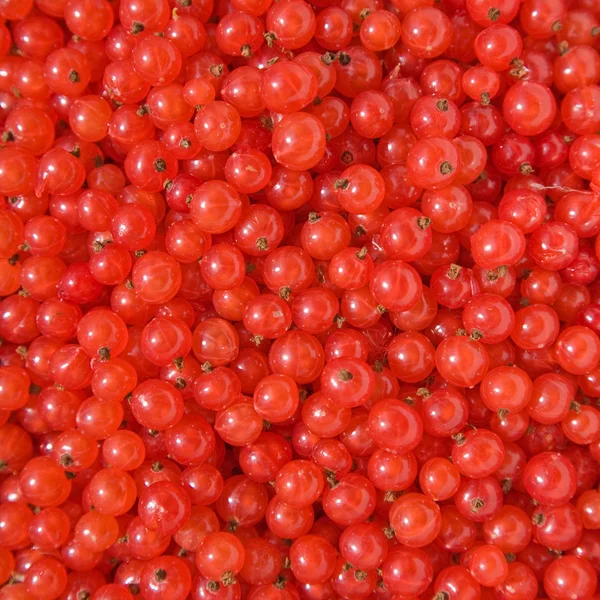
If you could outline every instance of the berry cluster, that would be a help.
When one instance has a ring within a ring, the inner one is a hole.
[[[600,532],[600,2],[594,0],[174,0],[0,0],[0,600],[599,600]]]

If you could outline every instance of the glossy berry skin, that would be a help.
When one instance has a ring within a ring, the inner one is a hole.
[[[224,532],[218,532],[207,535],[200,548],[205,550],[197,553],[197,566],[201,573],[208,577],[218,581],[222,579],[225,583],[226,578],[235,575],[240,570],[243,565],[244,557],[244,549],[240,541],[231,534]]]
[[[515,324],[511,337],[515,344],[521,348],[526,349],[545,348],[550,346],[555,340],[559,332],[559,320],[557,315],[554,310],[545,305],[531,305],[521,309],[515,313]]]
[[[283,375],[272,375],[264,378],[257,386],[254,391],[254,406],[258,413],[270,422],[281,422],[291,418],[296,411],[299,403],[298,389],[295,383],[290,377]]]
[[[568,372],[578,375],[582,375],[594,369],[597,365],[600,355],[600,344],[597,340],[597,335],[592,330],[585,327],[576,326],[565,329],[557,339],[555,344],[557,361]]]
[[[157,251],[145,254],[136,263],[133,269],[132,278],[134,288],[141,299],[154,304],[168,301],[175,296],[181,285],[181,269],[178,263],[166,253]]]
[[[24,467],[20,474],[19,480],[23,491],[24,496],[28,501],[33,502],[42,507],[52,506],[56,506],[62,503],[69,493],[71,488],[71,484],[60,467],[51,459],[47,457],[37,457],[31,459]]]
[[[455,598],[464,598],[469,600],[473,600],[480,596],[480,586],[470,573],[464,567],[447,567],[439,574],[434,583],[434,590],[438,593],[443,593],[453,600]]]
[[[411,548],[421,548],[432,542],[439,532],[441,525],[441,518],[439,508],[431,499],[423,495],[412,493],[403,496],[394,502],[390,510],[390,523],[394,530],[396,537],[402,544]]]
[[[286,63],[276,63],[261,76],[260,93],[264,103],[270,111],[288,114],[296,112],[308,105],[315,98],[317,91],[317,81],[310,71],[305,67],[296,63],[284,64]]]
[[[571,401],[571,397],[573,392],[572,383],[564,375],[552,373],[546,373],[535,379],[528,411],[532,417],[542,423],[549,424],[560,422],[567,414]]]
[[[336,78],[335,89],[347,97],[352,98],[365,91],[378,88],[383,76],[381,65],[377,60],[377,55],[373,52],[365,48],[358,46],[350,46],[345,49],[341,60],[334,63],[336,71]]]
[[[409,383],[415,383],[421,381],[431,373],[435,365],[435,352],[432,344],[424,335],[418,332],[406,332],[398,335],[390,342],[388,353],[391,370],[400,380]]]
[[[190,515],[191,511],[191,502],[187,494],[179,487],[169,481],[157,481],[142,492],[139,499],[138,514],[146,526],[152,529],[156,529],[160,535],[172,533],[178,530]]]
[[[320,260],[327,260],[331,258],[340,251],[344,249],[349,245],[351,237],[351,233],[348,225],[338,214],[327,211],[322,213],[309,213],[307,221],[302,228],[301,233],[301,242],[304,249],[314,258]],[[322,246],[326,239],[329,243],[327,247]]]
[[[364,361],[347,357],[330,360],[321,373],[321,389],[329,398],[335,400],[340,406],[349,407],[359,406],[365,403],[372,395],[375,385],[375,378],[371,369]]]
[[[359,474],[350,473],[341,478],[337,487],[330,489],[326,487],[323,494],[322,501],[325,514],[333,521],[342,526],[349,526],[363,522],[371,516],[375,510],[376,496],[375,489],[369,479]]]
[[[400,593],[418,593],[424,591],[431,582],[433,578],[433,568],[426,552],[418,549],[407,549],[396,547],[390,553],[382,566],[382,577],[386,586],[393,591]],[[408,576],[412,574],[415,576]]]
[[[460,474],[458,470],[451,462],[446,459],[438,457],[435,457],[428,460],[421,468],[419,475],[419,483],[422,490],[426,495],[437,501],[445,500],[453,496],[459,488],[460,482]]]
[[[455,309],[463,306],[477,290],[477,285],[474,280],[470,269],[464,269],[457,265],[453,264],[449,266],[444,265],[435,270],[431,277],[430,284],[430,288],[438,303],[446,307]]]
[[[398,400],[388,399],[375,405],[369,413],[369,427],[373,440],[378,446],[391,452],[405,452],[414,448],[419,443],[422,436],[423,426],[421,417],[413,408]]]
[[[568,224],[551,221],[540,226],[532,235],[530,239],[530,252],[537,265],[549,270],[558,270],[567,266],[572,262],[576,255],[577,249],[577,236],[574,230]]]
[[[451,139],[458,134],[460,127],[460,113],[458,108],[455,103],[444,97],[427,95],[417,100],[414,105],[411,112],[411,125],[414,132],[418,138],[437,137],[442,137]]]
[[[518,412],[526,408],[530,401],[533,390],[533,384],[526,372],[517,367],[501,366],[488,372],[481,384],[480,391],[482,400],[487,407],[493,411],[497,411],[503,408],[514,412]]]
[[[469,570],[473,576],[480,585],[487,585],[487,587],[491,587],[502,584],[508,574],[509,568],[505,558],[501,550],[494,546],[486,545],[481,547],[474,549],[470,557],[470,565]]]
[[[411,207],[396,209],[386,217],[380,230],[381,242],[384,249],[390,258],[409,261],[421,258],[427,254],[432,242],[431,223],[423,214]]]
[[[321,494],[325,482],[322,474],[314,464],[308,461],[292,461],[279,471],[275,482],[275,486],[278,497],[283,501],[292,506],[300,508],[311,505]]]
[[[313,116],[305,113],[294,113],[284,117],[276,126],[273,132],[272,145],[274,157],[280,165],[294,171],[303,171],[314,167],[321,159],[325,151],[325,130],[320,120]]]
[[[146,141],[134,147],[127,155],[125,162],[125,171],[130,181],[145,191],[157,192],[163,189],[166,181],[174,178],[177,173],[177,163],[173,156],[162,143],[155,141]]]
[[[548,128],[556,113],[556,101],[548,88],[537,83],[521,82],[510,88],[503,101],[504,116],[511,128],[521,135],[537,135],[543,132]]]
[[[383,179],[376,170],[366,165],[358,165],[350,167],[342,172],[339,180],[333,185],[337,190],[337,196],[341,206],[349,212],[356,214],[361,214],[374,212],[379,206],[383,200],[385,191],[385,185]]]
[[[266,26],[267,30],[273,33],[275,39],[281,47],[290,50],[302,47],[309,41],[313,34],[316,26],[314,13],[307,3],[300,0],[296,0],[288,6],[282,7],[272,6],[267,13]],[[299,22],[303,22],[302,28],[295,28],[294,25]]]
[[[400,261],[386,261],[375,268],[369,286],[375,300],[386,309],[400,312],[410,309],[417,302],[422,291],[422,287],[418,273],[414,268]]]
[[[34,189],[36,196],[40,197],[44,192],[52,194],[64,195],[73,193],[79,189],[85,179],[85,170],[82,164],[73,156],[61,148],[53,148],[47,152],[41,157]]]
[[[407,167],[411,175],[411,179],[417,186],[427,189],[438,189],[450,184],[455,180],[460,166],[460,156],[456,147],[452,142],[444,138],[434,137],[418,141],[410,150],[407,161]]]
[[[525,237],[519,228],[509,222],[498,220],[492,220],[482,226],[473,237],[471,241],[471,248],[475,262],[483,268],[494,269],[504,265],[513,265],[521,258],[525,250]]]
[[[539,543],[548,546],[556,546],[556,548],[565,550],[575,545],[580,539],[583,532],[582,520],[579,513],[573,504],[568,503],[559,507],[546,507],[536,509],[533,518],[534,526],[534,534]]]
[[[292,571],[297,579],[304,583],[319,584],[327,580],[331,575],[335,567],[335,550],[329,542],[320,536],[306,535],[295,541],[290,550],[290,559]]]
[[[215,180],[204,183],[193,194],[190,206],[190,213],[196,225],[203,231],[213,234],[222,233],[232,228],[238,220],[242,210],[242,203],[238,192],[231,186],[225,182]]]
[[[448,47],[451,41],[451,27],[450,22],[440,10],[428,6],[424,6],[413,10],[402,23],[402,41],[415,55],[424,58],[432,58],[441,55]]]
[[[599,85],[591,85],[572,90],[567,94],[561,106],[561,114],[570,128],[577,134],[582,135],[593,133],[596,123],[596,119],[587,114],[587,109],[593,107],[598,100]]]
[[[67,580],[67,576],[65,568],[55,558],[42,558],[37,561],[28,569],[25,580],[25,585],[28,592],[36,597],[45,598],[51,598],[55,597],[62,592],[66,586]]]
[[[514,313],[508,302],[496,294],[479,294],[470,299],[465,306],[463,314],[463,321],[468,333],[475,337],[479,337],[483,344],[495,344],[506,340],[514,327],[515,319]]]
[[[600,565],[600,494],[597,490],[600,429],[600,18],[595,0],[310,0],[0,0],[0,589],[0,599],[129,600],[482,600],[597,600]]]
[[[443,390],[435,390],[432,394],[422,388],[417,392],[422,396],[421,413],[425,431],[432,435],[443,437],[455,435],[463,428],[466,422],[468,409],[465,399],[459,393],[455,393],[453,389]]]
[[[329,276],[333,282],[339,287],[343,289],[354,290],[364,287],[368,284],[373,270],[373,262],[370,256],[362,249],[358,251],[350,247],[341,251],[333,256],[329,264]]]
[[[472,201],[471,196],[464,186],[457,183],[455,183],[437,190],[425,192],[422,199],[421,208],[425,216],[431,219],[431,225],[433,230],[444,233],[449,233],[458,231],[467,225],[470,216],[472,211]]]
[[[516,189],[504,194],[499,204],[498,209],[500,218],[511,222],[519,227],[524,234],[532,233],[541,225],[547,212],[547,208],[542,196],[533,190],[522,190]]]
[[[575,493],[576,480],[574,467],[570,461],[557,453],[545,452],[537,455],[529,461],[523,474],[523,480],[526,490],[536,501],[549,506],[557,506],[569,501]]]
[[[587,560],[583,559],[578,559],[572,556],[562,557],[550,565],[544,576],[544,588],[551,598],[558,600],[572,596],[579,596],[593,593],[597,583],[593,568]]]
[[[509,68],[512,62],[521,55],[523,47],[523,42],[519,33],[512,27],[503,23],[493,23],[480,32],[479,32],[474,41],[474,50],[477,57],[481,64],[498,72]]]
[[[132,410],[137,421],[149,428],[162,430],[177,423],[183,414],[183,400],[179,391],[173,388],[165,382],[157,380],[149,380],[138,386],[132,399]]]
[[[489,366],[489,357],[482,342],[460,335],[445,339],[437,348],[435,354],[435,363],[438,370],[447,381],[459,387],[472,387],[482,380]],[[458,374],[455,370],[459,365],[462,370]]]
[[[342,534],[340,538],[340,551],[345,559],[359,569],[368,571],[379,567],[384,560],[387,553],[387,542],[383,533],[373,524],[365,523],[352,526],[346,529]]]
[[[475,430],[454,436],[455,443],[452,449],[452,456],[453,462],[462,473],[472,478],[479,479],[491,475],[502,463],[504,456],[504,445],[497,435],[488,430]]]
[[[535,574],[531,568],[521,562],[517,561],[508,565],[508,574],[504,582],[495,587],[495,592],[501,597],[510,597],[515,592],[520,593],[525,597],[534,597],[538,589],[538,582]]]

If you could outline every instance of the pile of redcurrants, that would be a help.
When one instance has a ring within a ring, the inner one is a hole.
[[[594,0],[147,0],[0,0],[0,600],[599,600],[600,528],[600,2]]]

